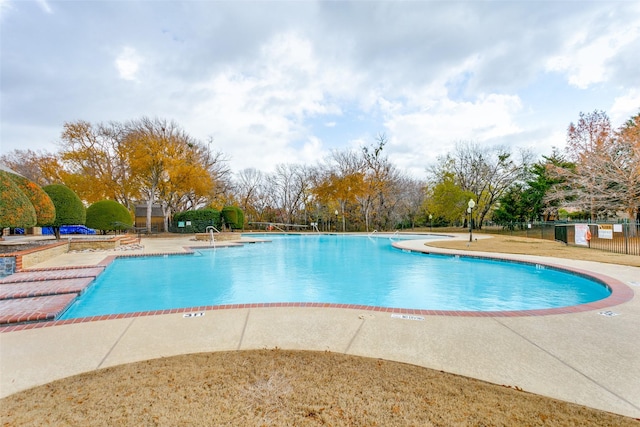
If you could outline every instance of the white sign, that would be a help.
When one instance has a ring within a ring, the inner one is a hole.
[[[613,228],[612,224],[600,224],[602,225],[598,225],[598,237],[604,239],[613,239]]]
[[[591,238],[588,224],[575,224],[575,237],[574,235],[576,245],[589,246],[589,242]]]
[[[613,224],[613,231],[616,232],[623,232],[623,229],[622,224]]]

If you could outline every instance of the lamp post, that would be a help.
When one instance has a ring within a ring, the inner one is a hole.
[[[337,209],[336,209],[334,213],[335,213],[336,217],[336,232],[338,232],[338,215],[339,213]]]
[[[429,214],[430,226],[430,231],[432,231],[432,223],[433,215],[431,214]]]
[[[472,211],[475,206],[475,201],[471,198],[468,203],[468,207],[467,211],[469,214],[469,234],[470,232],[469,242],[472,242]]]

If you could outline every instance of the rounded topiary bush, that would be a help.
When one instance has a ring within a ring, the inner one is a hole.
[[[4,171],[0,170],[0,238],[2,235],[2,230],[6,227],[31,227],[35,225],[37,220],[35,209],[29,199],[12,179],[9,173]]]
[[[93,203],[86,211],[86,226],[93,229],[100,230],[104,235],[108,231],[120,230],[128,228],[133,225],[133,220],[129,211],[124,205],[112,200],[104,200]]]
[[[56,212],[54,204],[48,194],[38,185],[32,181],[21,176],[9,173],[9,176],[23,193],[29,199],[35,210],[36,216],[36,226],[47,226],[52,225],[56,217]]]
[[[223,208],[221,214],[224,219],[226,224],[233,229],[244,229],[244,216],[243,212],[239,207],[233,206],[228,206]]]
[[[56,184],[52,184],[42,188],[50,197],[56,209],[56,217],[52,225],[53,225],[56,238],[60,238],[59,228],[63,225],[84,225],[86,220],[86,210],[79,197],[70,189],[64,185]]]

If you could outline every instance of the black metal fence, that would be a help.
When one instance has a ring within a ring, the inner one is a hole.
[[[561,241],[569,245],[581,246],[616,253],[640,256],[640,222],[632,223],[628,222],[622,223],[605,222],[587,223],[574,222],[570,223],[550,222],[533,222],[529,223],[512,223],[505,226],[500,226],[489,223],[483,225],[483,231],[496,234],[505,234],[526,237]]]

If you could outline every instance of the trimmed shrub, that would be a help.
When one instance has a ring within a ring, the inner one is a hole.
[[[183,233],[205,233],[207,226],[213,226],[220,230],[221,226],[221,216],[220,212],[214,209],[201,209],[176,213],[173,218],[173,223],[171,231]],[[186,225],[187,221],[191,221],[191,225]]]
[[[232,229],[244,229],[244,216],[243,212],[239,207],[233,206],[228,206],[223,208],[221,213],[224,220],[227,225]]]
[[[120,230],[128,228],[133,225],[133,220],[129,211],[124,205],[112,200],[104,200],[93,203],[86,211],[86,226],[93,229],[100,230],[104,235],[108,231]]]
[[[28,198],[13,180],[8,172],[0,170],[0,238],[3,229],[6,227],[31,227],[35,225],[37,220],[36,212],[32,204]]]
[[[56,212],[54,204],[49,196],[40,186],[26,178],[21,176],[9,173],[10,177],[18,187],[30,201],[35,210],[36,216],[36,226],[47,226],[52,225],[56,217]]]
[[[52,225],[56,236],[59,240],[60,234],[60,226],[65,225],[84,225],[86,220],[86,210],[78,196],[70,189],[64,185],[56,184],[52,184],[42,188],[50,197],[56,209],[56,217]]]

